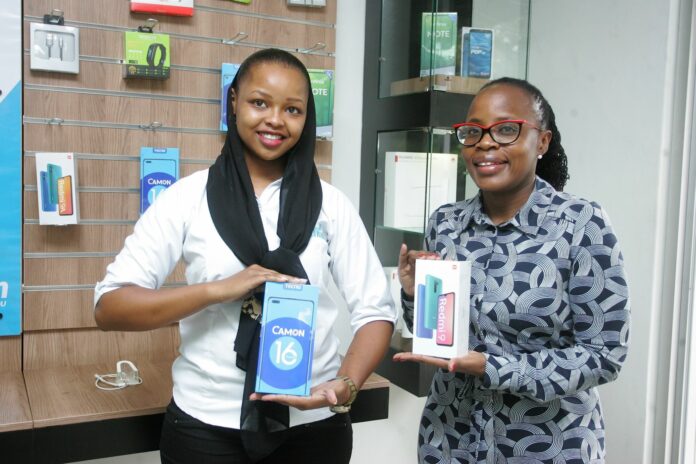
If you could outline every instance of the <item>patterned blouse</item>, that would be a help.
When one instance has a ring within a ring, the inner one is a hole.
[[[604,427],[597,386],[615,380],[626,356],[629,332],[629,301],[622,256],[608,218],[599,205],[556,190],[538,177],[534,192],[514,218],[497,226],[483,213],[480,195],[467,201],[441,206],[431,217],[425,239],[426,249],[439,252],[443,259],[472,261],[470,313],[470,349],[485,353],[487,360],[484,377],[438,371],[435,375],[420,423],[418,453],[420,463],[563,463],[604,463]],[[405,322],[412,326],[413,302],[403,301]]]

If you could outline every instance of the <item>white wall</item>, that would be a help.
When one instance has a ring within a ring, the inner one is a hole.
[[[649,463],[651,459],[643,460],[643,442],[653,438],[645,435],[646,424],[655,413],[650,385],[657,381],[647,375],[651,352],[657,349],[656,340],[650,338],[651,315],[661,309],[650,304],[654,295],[653,269],[661,260],[654,252],[659,212],[657,180],[660,176],[662,150],[662,117],[668,50],[668,2],[661,0],[572,1],[568,0],[535,0],[532,5],[528,79],[543,91],[554,108],[569,160],[570,181],[566,190],[599,202],[609,212],[623,251],[629,281],[632,306],[631,345],[626,363],[617,382],[600,388],[605,415],[609,463]]]

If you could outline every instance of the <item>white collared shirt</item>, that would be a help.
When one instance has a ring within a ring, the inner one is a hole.
[[[104,293],[132,284],[151,289],[159,289],[182,256],[186,266],[185,276],[188,284],[216,281],[238,273],[245,267],[227,246],[217,232],[208,209],[206,190],[208,171],[204,170],[183,178],[161,194],[153,205],[142,215],[115,261],[108,266],[104,280],[98,283],[95,290],[95,305]],[[338,306],[326,290],[332,278],[345,299],[349,310],[353,333],[367,323],[379,320],[395,322],[397,313],[389,293],[386,277],[358,214],[346,197],[330,184],[322,182],[323,196],[322,208],[314,231],[307,247],[299,256],[312,284],[321,287],[319,299],[312,369],[312,384],[316,385],[334,377],[340,365],[338,353],[339,341],[333,329],[338,313]],[[208,424],[238,429],[245,373],[236,367],[234,345],[238,325],[241,301],[212,305],[182,320],[179,325],[181,342],[172,370],[174,385],[173,397],[179,407],[190,415]],[[257,200],[269,249],[278,248],[280,240],[276,234],[281,179],[269,184]],[[305,411],[290,408],[290,426],[321,420],[333,414],[327,408]]]

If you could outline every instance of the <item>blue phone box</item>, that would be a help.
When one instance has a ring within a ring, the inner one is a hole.
[[[140,160],[140,214],[144,213],[152,203],[156,200],[157,196],[179,179],[179,148],[165,148],[141,147]]]
[[[261,324],[262,324],[255,391],[259,393],[282,394],[301,396],[310,396],[313,349],[319,289],[315,286],[284,283],[266,282]]]

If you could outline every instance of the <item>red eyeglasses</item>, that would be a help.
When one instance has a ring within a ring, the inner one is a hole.
[[[514,143],[520,137],[522,125],[526,124],[535,129],[542,130],[537,126],[530,123],[526,120],[504,120],[485,126],[475,123],[468,122],[456,124],[453,127],[460,143],[466,147],[474,146],[480,141],[485,133],[488,132],[491,138],[498,144],[505,145]]]

